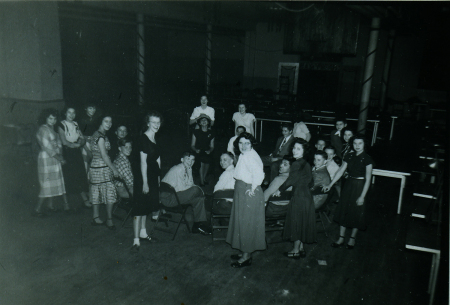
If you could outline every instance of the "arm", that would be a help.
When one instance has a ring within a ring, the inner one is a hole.
[[[214,148],[214,137],[210,142],[210,149],[207,151],[206,152],[207,154],[211,154],[209,153],[213,152]]]
[[[98,145],[102,158],[106,164],[110,167],[113,172],[115,177],[119,176],[119,173],[114,165],[111,161],[107,153],[106,147],[105,146],[105,142],[104,138],[99,138],[98,143]]]
[[[200,153],[200,149],[198,149],[195,147],[196,143],[196,138],[194,134],[192,134],[191,147],[191,149],[197,153]]]
[[[143,186],[142,192],[146,195],[149,191],[149,189],[147,177],[147,154],[141,151],[140,154],[140,162],[141,172],[142,176]]]
[[[197,109],[198,108],[194,108],[193,112],[190,118],[190,123],[191,125],[197,123],[197,120],[199,116]]]
[[[369,189],[371,181],[373,165],[371,164],[370,164],[366,166],[365,183],[363,189],[363,190],[360,196],[357,200],[356,202],[358,206],[360,206],[364,204],[365,197]]]
[[[58,132],[63,145],[72,148],[76,148],[80,147],[80,144],[76,143],[72,143],[68,141],[67,140],[65,134],[65,133],[62,129],[62,128],[58,126]]]
[[[323,187],[323,191],[326,192],[328,192],[331,188],[342,176],[345,172],[347,168],[347,162],[343,161],[342,165],[341,166],[336,173],[333,179],[329,185]]]

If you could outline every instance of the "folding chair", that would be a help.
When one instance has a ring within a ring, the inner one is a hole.
[[[282,226],[272,226],[270,225],[276,223],[281,220],[283,220],[283,222],[286,218],[286,214],[281,214],[283,215],[266,216],[265,220],[266,224],[265,232],[267,233],[268,232],[283,231],[284,227]],[[292,191],[286,191],[281,193],[279,197],[270,196],[268,200],[268,205],[271,203],[285,203],[290,201],[292,195]],[[279,240],[281,241],[269,242],[272,243],[280,242],[283,240]]]
[[[169,184],[161,181],[160,186],[160,193],[166,193],[175,198],[177,205],[173,207],[164,206],[164,211],[171,213],[180,214],[181,218],[177,221],[170,218],[165,218],[163,214],[158,218],[150,234],[150,237],[154,230],[159,230],[164,232],[173,234],[172,240],[174,240],[181,223],[185,224],[189,233],[191,232],[190,227],[189,229],[189,224],[186,219],[185,216],[187,209],[191,206],[188,204],[181,204],[174,188]],[[172,222],[177,223],[177,228],[176,226],[175,232],[165,228],[158,227],[160,218],[164,218],[166,226],[168,221]]]
[[[115,205],[112,212],[112,216],[117,219],[122,221],[120,228],[124,227],[125,223],[129,218],[133,209],[133,197],[128,189],[128,188],[125,183],[122,179],[117,179],[116,177],[117,180],[122,182],[125,188],[129,195],[129,198],[125,198],[119,197],[119,200]],[[119,216],[116,212],[118,208],[124,211],[126,216],[124,217],[120,215]]]
[[[320,222],[323,228],[325,236],[329,237],[328,236],[323,218],[325,218],[329,224],[331,221],[328,216],[329,210],[328,205],[335,196],[337,191],[334,187],[329,192],[327,197],[324,203],[315,210],[316,219],[316,223]]]
[[[217,236],[216,232],[224,229],[228,229],[228,224],[226,225],[216,225],[214,220],[217,219],[223,219],[230,218],[230,214],[225,214],[217,213],[214,209],[215,205],[218,201],[228,199],[232,201],[233,199],[234,194],[234,190],[223,190],[219,191],[216,191],[213,195],[213,200],[211,210],[211,220],[210,218],[211,226],[211,231],[212,241],[215,242],[213,241],[225,240],[226,238],[221,237],[217,237]]]

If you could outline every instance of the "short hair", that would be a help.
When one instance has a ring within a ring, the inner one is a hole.
[[[322,156],[326,161],[328,159],[328,155],[323,151],[319,150],[315,152],[314,155],[318,155]]]
[[[292,158],[294,157],[290,154],[283,156],[282,160],[284,160],[288,161],[291,166],[293,162],[297,160],[294,158]]]
[[[38,123],[39,125],[46,124],[46,122],[47,118],[51,115],[55,117],[56,118],[58,118],[58,111],[54,108],[46,108],[48,109],[43,109],[40,114],[38,118]]]
[[[256,139],[251,134],[247,132],[244,132],[240,134],[234,142],[233,144],[236,151],[240,153],[240,148],[239,150],[238,144],[241,138],[245,138],[245,139],[249,140],[253,149],[253,146],[257,144]]]
[[[147,125],[150,119],[150,117],[156,117],[160,119],[161,126],[163,122],[163,118],[162,115],[157,111],[153,110],[149,112],[148,112],[146,116],[144,118],[143,125],[143,129],[146,130],[148,126]]]
[[[317,139],[315,143],[317,144],[319,141],[324,141],[326,146],[326,140],[324,138],[320,137],[318,138]]]
[[[117,128],[115,128],[116,132],[120,127],[125,127],[127,130],[128,132],[129,128],[124,124],[118,124]]]
[[[211,124],[211,119],[210,119],[207,117],[202,117],[197,120],[197,125],[201,126],[200,125],[201,120],[206,119],[208,123],[208,128]]]
[[[86,109],[90,107],[98,108],[97,104],[95,102],[91,101],[87,101],[84,105],[84,109]]]
[[[234,156],[231,152],[227,151],[226,151],[222,153],[221,154],[220,156],[224,155],[224,154],[229,156],[232,160],[234,160]]]
[[[291,150],[292,150],[295,144],[299,144],[303,146],[302,147],[304,151],[303,156],[307,156],[309,152],[310,148],[310,144],[305,140],[302,138],[294,138],[294,140],[291,146]]]
[[[326,149],[330,149],[333,150],[336,154],[336,150],[335,147],[331,145],[327,145],[324,149],[323,151],[328,150]]]
[[[239,106],[240,105],[244,105],[247,109],[248,107],[248,103],[245,101],[241,101],[238,103],[238,108]]]
[[[346,127],[342,130],[342,139],[346,131],[348,131],[352,132],[353,136],[349,139],[349,143],[350,142],[354,141],[352,139],[355,135],[356,134],[352,128]]]
[[[102,123],[104,119],[104,118],[109,117],[112,119],[114,117],[110,114],[108,113],[104,113],[106,114],[103,114],[99,116],[98,116],[96,120],[97,124],[96,123],[97,128],[100,127],[100,126]]]
[[[347,124],[347,121],[345,117],[336,117],[335,122],[336,123],[341,121],[342,122],[345,124]]]
[[[64,107],[61,112],[61,115],[62,119],[66,119],[66,114],[69,109],[74,109],[76,114],[77,112],[77,110],[75,106],[71,105],[68,105],[64,106]]]
[[[191,151],[184,151],[182,154],[181,158],[183,158],[193,156],[195,157],[195,154]]]
[[[357,140],[362,140],[364,143],[364,149],[366,148],[367,140],[363,134],[359,133],[357,134],[356,134],[350,139],[352,142],[351,143],[353,146],[353,142],[354,140],[359,139]]]
[[[241,125],[239,126],[237,126],[236,131],[236,133],[238,129],[241,128],[243,129],[243,132],[246,132],[246,127],[245,127]]]
[[[126,145],[126,143],[131,143],[132,145],[132,139],[127,136],[128,137],[125,137],[121,139],[117,140],[118,147],[122,147]]]
[[[289,131],[292,131],[293,129],[293,125],[294,124],[285,122],[281,124],[281,128],[286,128],[284,127],[288,128]]]

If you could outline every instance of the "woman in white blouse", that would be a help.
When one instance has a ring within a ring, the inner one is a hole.
[[[246,113],[247,108],[245,103],[241,103],[237,106],[239,107],[239,112],[234,113],[232,119],[232,120],[235,124],[235,126],[234,130],[236,130],[238,126],[243,126],[245,127],[247,132],[254,136],[254,123],[256,119],[254,115],[250,113]]]
[[[252,262],[251,253],[257,250],[266,250],[265,233],[265,212],[264,195],[260,185],[264,178],[263,164],[261,158],[255,151],[252,146],[256,142],[254,138],[251,134],[244,132],[236,139],[241,153],[235,168],[234,177],[236,179],[235,188],[231,213],[226,242],[231,244],[232,248],[239,249],[243,254],[233,255],[230,257],[237,261],[230,265],[236,268],[250,266]]]
[[[208,104],[208,99],[206,95],[202,95],[200,101],[201,105],[199,106],[194,108],[192,115],[191,113],[190,121],[190,125],[197,124],[198,120],[204,117],[208,118],[211,121],[209,129],[214,125],[215,119],[215,110],[211,107],[207,106]],[[195,125],[195,129],[200,129],[199,125]]]

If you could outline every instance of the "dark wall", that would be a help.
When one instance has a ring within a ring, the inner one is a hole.
[[[62,53],[63,79],[63,89],[66,102],[81,106],[87,102],[94,102],[109,111],[118,112],[127,112],[127,105],[137,103],[136,62],[135,44],[136,40],[135,27],[128,25],[109,23],[97,21],[79,20],[72,18],[60,18],[61,45]]]

